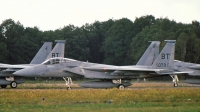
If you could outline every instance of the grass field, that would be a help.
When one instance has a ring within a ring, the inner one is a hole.
[[[171,88],[171,83],[142,83],[134,84],[133,88],[129,89],[122,90],[114,89],[80,89],[70,90],[62,89],[64,84],[58,84],[54,83],[50,85],[42,83],[41,85],[33,84],[29,84],[25,83],[24,85],[19,85],[19,89],[0,89],[0,112],[25,112],[42,111],[55,112],[67,111],[71,112],[72,111],[91,112],[95,111],[100,112],[130,112],[135,111],[144,112],[148,111],[149,112],[156,112],[154,111],[161,112],[159,111],[166,112],[178,112],[176,111],[183,112],[200,112],[200,87],[193,87],[182,84],[183,87],[175,88]],[[54,88],[59,87],[59,90]],[[75,83],[75,88],[77,86]]]

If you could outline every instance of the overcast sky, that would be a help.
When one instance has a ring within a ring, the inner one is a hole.
[[[81,26],[87,23],[92,23],[96,21],[94,20],[101,21],[106,21],[109,19],[116,19],[127,18],[134,21],[136,17],[139,17],[147,15],[152,15],[157,18],[164,18],[166,17],[171,20],[175,20],[177,22],[190,23],[194,20],[200,21],[200,0],[0,0],[0,25],[3,20],[9,19],[13,19],[15,22],[19,21],[25,27],[32,27],[37,26],[39,29],[44,31],[49,30],[53,30],[61,28],[70,24],[77,26]]]

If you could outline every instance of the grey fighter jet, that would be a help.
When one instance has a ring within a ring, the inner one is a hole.
[[[2,88],[6,88],[8,84],[9,86],[10,84],[11,88],[15,88],[18,86],[16,85],[24,82],[24,81],[22,77],[14,76],[12,73],[17,71],[21,69],[27,68],[35,65],[40,64],[46,60],[53,57],[64,57],[64,55],[65,41],[61,40],[56,40],[57,44],[55,46],[53,50],[52,49],[52,42],[45,42],[41,48],[30,63],[31,64],[20,64],[16,65],[4,64],[0,64],[0,85]]]
[[[177,74],[181,74],[184,72],[178,72],[173,70],[174,62],[174,61],[175,40],[166,40],[167,42],[165,46],[158,56],[155,54],[158,54],[159,42],[152,42],[150,46],[149,47],[135,66],[131,65],[127,66],[118,66],[101,64],[85,62],[67,58],[51,58],[41,64],[20,70],[13,73],[15,75],[27,77],[63,77],[66,82],[66,85],[70,88],[71,77],[81,77],[91,79],[99,79],[99,81],[95,81],[87,82],[80,84],[79,85],[83,87],[96,88],[108,88],[117,87],[121,89],[131,85],[130,80],[132,79],[139,78],[141,74],[142,75],[144,74],[148,74],[148,77],[153,76],[151,77],[157,76],[170,75],[174,76]],[[177,82],[175,80],[174,85],[177,85]],[[68,79],[67,81],[65,77],[69,78]]]

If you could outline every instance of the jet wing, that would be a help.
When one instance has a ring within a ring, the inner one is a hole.
[[[137,71],[146,72],[156,72],[161,70],[163,69],[153,69],[147,68],[143,67],[145,68],[140,67],[126,66],[120,66],[122,67],[118,66],[112,66],[108,67],[82,67],[82,69],[90,70],[97,71],[103,71],[107,72],[116,71],[132,71],[132,72],[136,71],[139,72]]]
[[[95,71],[99,71],[112,72],[116,71],[125,72],[145,72],[152,73],[156,74],[155,73],[159,75],[165,75],[169,74],[174,75],[172,74],[176,75],[175,74],[177,75],[180,74],[184,74],[193,73],[193,71],[186,71],[182,72],[176,71],[171,71],[164,69],[154,69],[143,67],[139,66],[141,67],[133,66],[135,67],[131,66],[127,66],[123,67],[117,66],[113,66],[111,67],[82,67],[83,69]]]

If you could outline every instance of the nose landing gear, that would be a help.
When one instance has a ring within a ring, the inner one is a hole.
[[[169,75],[172,77],[174,85],[174,87],[178,87],[178,82],[179,80],[177,75]]]
[[[70,85],[73,84],[72,81],[71,77],[67,77],[65,78],[65,77],[62,78],[65,80],[66,83],[66,86],[67,86],[67,90],[71,90],[72,89]],[[66,79],[66,78],[68,78]]]

